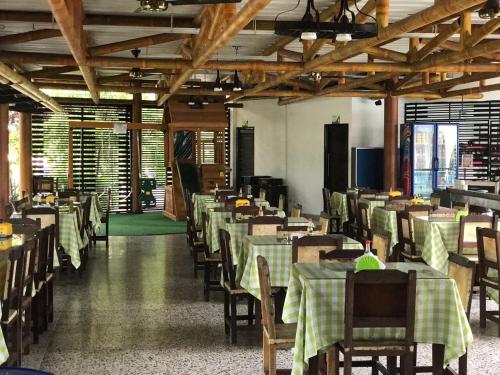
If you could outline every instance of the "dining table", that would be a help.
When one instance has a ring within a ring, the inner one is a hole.
[[[271,287],[287,287],[290,279],[290,272],[292,265],[292,242],[285,238],[280,238],[276,236],[251,236],[247,235],[243,239],[241,250],[236,259],[236,281],[246,290],[255,297],[260,300],[260,291],[257,264],[257,256],[262,256],[266,258],[269,264],[271,283]],[[343,242],[343,249],[363,249],[363,245],[357,241],[344,235],[336,234],[330,236],[337,238],[341,238]]]
[[[378,231],[385,231],[391,234],[391,248],[398,243],[397,220],[397,211],[395,210],[387,209],[383,207],[374,207],[371,218],[371,225],[373,230]]]
[[[345,283],[347,271],[354,270],[354,263],[338,263],[304,264],[298,263],[291,266],[288,288],[285,299],[282,318],[285,323],[297,323],[297,328],[293,353],[292,375],[304,375],[309,367],[309,361],[320,352],[327,351],[336,343],[342,340],[344,336]],[[414,332],[415,342],[431,344],[442,350],[442,364],[446,364],[464,354],[472,342],[473,338],[472,333],[455,281],[429,266],[419,263],[386,263],[387,269],[394,269],[406,272],[415,269],[417,278],[415,322]],[[355,330],[355,339],[390,339],[402,337],[403,333],[399,328],[389,329],[371,328]]]
[[[460,223],[454,219],[446,220],[434,220],[427,217],[417,217],[413,219],[414,238],[416,250],[420,253],[424,261],[430,266],[443,273],[447,274],[448,270],[448,252],[457,252],[460,228]]]

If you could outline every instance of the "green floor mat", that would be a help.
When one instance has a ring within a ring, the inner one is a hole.
[[[110,214],[110,236],[143,236],[154,235],[177,234],[186,233],[186,221],[174,221],[165,217],[161,212],[152,212],[154,213],[134,214]]]

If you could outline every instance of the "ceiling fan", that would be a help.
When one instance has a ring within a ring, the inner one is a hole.
[[[242,0],[137,0],[139,3],[139,7],[135,11],[135,13],[148,12],[162,12],[167,10],[169,5],[177,6],[180,5],[200,5],[217,4],[221,4],[240,3]]]

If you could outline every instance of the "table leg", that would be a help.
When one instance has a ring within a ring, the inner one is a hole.
[[[440,344],[433,344],[432,349],[432,359],[433,375],[442,375],[443,373],[444,361],[444,345]]]

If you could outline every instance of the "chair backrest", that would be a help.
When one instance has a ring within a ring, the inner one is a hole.
[[[235,219],[248,219],[248,218],[257,216],[259,212],[259,207],[255,206],[239,206],[241,207],[236,207],[232,209],[232,218]]]
[[[29,197],[25,196],[27,197],[23,197],[23,198],[13,202],[14,210],[18,213],[20,213],[25,209],[31,208],[31,203]]]
[[[329,214],[332,214],[331,203],[331,194],[329,189],[328,188],[324,188],[322,189],[323,205],[323,212],[325,212]]]
[[[319,220],[320,228],[320,233],[323,235],[325,235],[329,233],[330,229],[331,215],[327,212],[322,212],[321,211]]]
[[[388,261],[390,254],[391,237],[391,233],[387,231],[377,229],[372,230],[372,239],[371,248],[377,251],[377,255],[380,261],[384,263]]]
[[[52,242],[50,236],[52,232],[52,226],[46,227],[41,230],[38,237],[38,257],[36,271],[34,277],[36,283],[46,280],[46,276],[48,269],[48,255],[50,251],[49,247],[54,244],[52,239]]]
[[[432,193],[430,197],[430,202],[431,206],[435,209],[439,207],[441,203],[441,195],[436,193]]]
[[[463,215],[460,219],[460,227],[458,245],[458,253],[463,255],[464,249],[477,249],[477,228],[486,228],[493,229],[493,218],[485,215],[470,215],[465,217]]]
[[[64,190],[60,190],[57,192],[59,201],[78,201],[80,196],[80,191],[76,189],[66,189]]]
[[[205,255],[209,256],[210,255],[209,251],[208,240],[208,230],[209,220],[208,215],[206,212],[202,212],[202,239],[204,246],[205,251]]]
[[[472,261],[465,257],[454,253],[449,253],[448,264],[448,276],[455,281],[459,292],[462,305],[468,317],[470,316],[470,310],[473,290],[475,279],[475,274],[476,264]]]
[[[327,252],[323,250],[319,252],[319,263],[352,263],[357,258],[364,254],[364,250],[358,249],[352,249],[346,250],[339,249]]]
[[[47,227],[53,224],[55,227],[55,235],[56,249],[59,245],[59,209],[56,205],[56,207],[34,207],[27,209],[23,210],[22,214],[23,218],[29,218],[35,220],[39,219],[41,224],[41,228]]]
[[[477,228],[478,253],[479,261],[479,278],[484,278],[488,277],[488,270],[491,269],[495,270],[500,274],[500,232],[491,229],[483,228]]]
[[[7,279],[5,284],[5,288],[2,301],[2,311],[3,317],[8,316],[9,310],[13,309],[18,310],[21,303],[21,292],[24,284],[23,271],[23,263],[24,249],[22,245],[11,249],[9,253],[9,268],[6,275]]]
[[[259,277],[259,282],[261,298],[261,307],[262,323],[263,327],[267,332],[270,339],[276,338],[275,317],[274,301],[273,300],[271,289],[270,273],[268,264],[267,260],[263,257],[259,255],[257,258],[258,273]]]
[[[248,225],[248,235],[255,235],[259,236],[266,235],[277,235],[277,229],[283,226],[284,222],[283,219],[275,216],[258,216],[249,218]]]
[[[357,211],[358,213],[357,204],[357,194],[353,192],[349,192],[346,194],[348,217],[349,223],[353,223],[357,221]]]
[[[469,214],[472,215],[482,215],[487,214],[491,212],[491,209],[482,206],[474,205],[469,205]]]
[[[406,331],[403,340],[408,351],[414,344],[415,299],[416,295],[416,271],[403,272],[396,270],[372,270],[356,272],[352,271],[347,272],[345,291],[345,307],[344,344],[346,348],[353,348],[353,331],[357,328],[402,328]]]
[[[277,231],[277,236],[278,238],[282,238],[287,237],[287,236],[296,234],[297,235],[306,235],[310,232],[308,232],[308,227],[306,226],[283,226],[282,228],[278,228]]]
[[[398,238],[398,242],[401,247],[405,249],[409,249],[411,254],[415,255],[416,253],[414,240],[412,216],[409,212],[397,212],[397,222]]]
[[[237,198],[238,193],[234,191],[230,190],[218,190],[215,195],[215,197],[216,201],[221,202],[225,202],[230,197],[234,198],[236,197]]]
[[[39,248],[38,241],[34,239],[30,239],[25,242],[24,246],[23,263],[23,290],[22,295],[25,297],[31,297],[33,289],[34,278],[35,270],[35,266],[37,259],[39,255]]]
[[[372,198],[376,198],[376,196],[379,192],[377,190],[371,189],[362,189],[358,191],[358,198],[365,198],[369,199]]]
[[[289,216],[294,217],[300,217],[302,213],[302,205],[298,204],[297,204],[292,207],[291,215]]]
[[[370,230],[371,230],[371,226],[369,214],[369,204],[368,204],[364,202],[358,202],[358,206],[357,204],[358,210],[357,214],[358,220],[358,224],[361,230],[362,236],[365,238],[369,238]]]
[[[259,199],[264,200],[266,200],[266,190],[264,189],[260,189],[259,192]]]
[[[279,196],[278,205],[278,209],[282,211],[286,210],[285,209],[285,196],[284,194],[280,194]]]
[[[91,197],[87,197],[84,203],[83,204],[83,225],[85,228],[89,228],[90,226],[90,215],[92,199]]]
[[[52,225],[47,228],[48,241],[47,253],[46,257],[47,261],[47,272],[49,273],[53,273],[54,271],[54,258],[56,249],[55,236],[55,227],[56,226]]]
[[[334,250],[342,250],[343,242],[341,238],[324,235],[320,235],[316,236],[306,236],[299,238],[294,238],[292,246],[292,263],[319,263],[319,255],[320,251],[324,251],[328,252]]]
[[[227,231],[223,229],[219,229],[219,242],[220,246],[222,263],[223,273],[223,278],[224,282],[227,282],[232,289],[236,289],[236,273],[235,268],[232,257],[231,248],[231,239],[230,235]]]
[[[405,211],[411,213],[413,217],[422,216],[428,216],[429,214],[432,210],[432,206],[428,205],[413,205],[411,206],[409,205],[405,207]]]
[[[33,194],[42,193],[52,193],[56,190],[56,186],[55,179],[52,177],[37,176],[33,176]]]
[[[469,206],[468,202],[453,201],[452,204],[452,208],[457,209],[465,209],[469,207]]]

